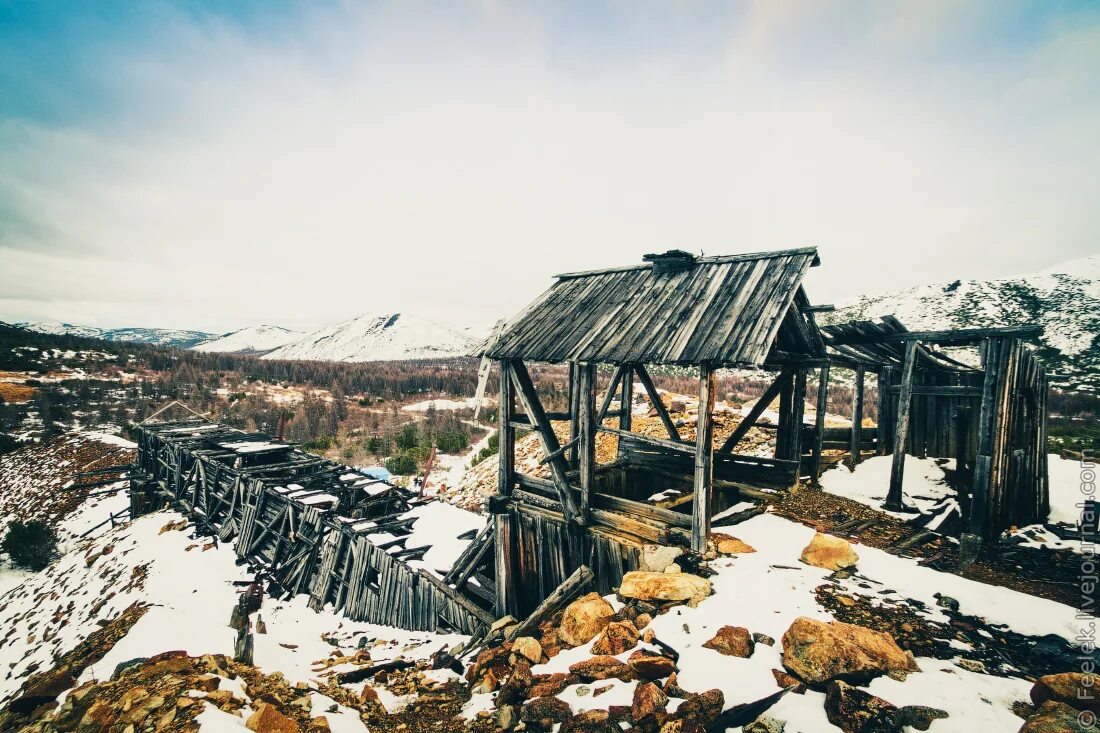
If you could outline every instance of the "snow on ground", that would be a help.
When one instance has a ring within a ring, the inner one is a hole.
[[[29,672],[50,667],[56,658],[68,651],[137,600],[152,607],[101,660],[84,671],[79,681],[108,679],[118,662],[180,648],[193,655],[212,653],[232,655],[235,632],[227,625],[240,588],[233,583],[252,579],[247,567],[238,566],[231,544],[214,547],[204,538],[193,538],[192,528],[161,530],[181,517],[178,513],[163,510],[102,534],[66,555],[45,571],[25,578],[21,584],[0,595],[0,671],[0,701],[13,695]],[[351,653],[365,636],[371,644],[372,659],[382,661],[400,656],[411,660],[426,657],[445,645],[454,646],[466,637],[417,632],[351,621],[328,610],[319,613],[307,608],[305,595],[283,601],[267,598],[259,612],[268,633],[255,635],[255,664],[266,673],[281,671],[291,683],[315,680],[314,661],[326,658],[337,648],[320,637],[330,633],[343,653]],[[459,518],[421,508],[426,518],[448,522],[448,534],[460,532]],[[430,521],[423,530],[437,535],[439,527]],[[390,698],[391,706],[403,701]]]
[[[820,480],[823,491],[850,499],[896,517],[910,519],[914,514],[884,511],[883,506],[889,488],[892,456],[873,456],[858,464],[854,470],[841,463],[823,473]],[[905,455],[903,489],[904,503],[927,514],[945,500],[955,496],[956,491],[945,482],[945,470],[954,470],[954,459],[923,459],[909,455]]]
[[[426,412],[430,409],[451,411],[465,409],[472,409],[476,407],[477,401],[474,397],[461,400],[439,399],[428,400],[403,406],[401,409],[409,412]]]
[[[1083,464],[1079,459],[1063,459],[1057,454],[1048,454],[1048,461],[1050,485],[1050,511],[1049,522],[1075,526],[1079,522],[1082,509],[1080,505],[1086,498],[1096,499],[1095,486],[1097,469],[1095,463]]]
[[[782,635],[799,615],[832,621],[832,615],[817,603],[814,590],[831,575],[827,571],[799,563],[799,554],[815,533],[813,529],[767,513],[728,528],[716,527],[751,544],[758,552],[715,561],[714,594],[694,609],[682,606],[654,619],[651,626],[657,638],[680,652],[678,683],[687,690],[701,691],[717,687],[723,691],[726,706],[754,701],[777,691],[771,669],[781,669]],[[1072,607],[922,567],[914,559],[902,558],[862,545],[855,548],[860,557],[857,575],[839,582],[844,592],[873,595],[886,601],[919,600],[929,607],[921,613],[933,621],[944,622],[948,619],[936,605],[936,592],[958,599],[962,613],[985,617],[990,623],[1006,623],[1020,633],[1038,635],[1052,633],[1071,640],[1078,631]],[[870,691],[900,706],[916,702],[946,709],[951,718],[933,723],[932,731],[1016,730],[1022,722],[1010,710],[1011,701],[1028,699],[1029,681],[971,674],[949,662],[919,657],[922,673],[910,675],[904,683],[876,679]],[[786,733],[817,733],[836,729],[825,719],[823,694],[810,691],[803,695],[786,695],[768,714],[787,722]],[[630,701],[635,682],[602,681],[569,687],[560,696],[578,711]],[[752,658],[728,657],[702,646],[724,625],[741,626],[776,639],[775,647],[757,644]],[[533,673],[561,672],[591,656],[590,645],[564,651],[545,664],[534,666]],[[613,684],[612,689],[595,699],[581,687],[593,688]],[[618,656],[625,662],[632,650]],[[870,583],[873,592],[860,587]]]

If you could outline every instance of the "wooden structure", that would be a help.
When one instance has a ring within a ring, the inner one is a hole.
[[[878,322],[862,321],[823,327],[831,363],[856,369],[856,393],[853,426],[849,434],[851,457],[857,463],[863,448],[872,447],[878,454],[894,456],[886,509],[903,510],[904,455],[956,458],[956,480],[962,512],[970,533],[989,539],[1013,525],[1024,525],[1045,520],[1049,510],[1046,439],[1046,375],[1042,365],[1023,339],[1039,335],[1040,327],[981,328],[943,331],[910,332],[894,317],[886,317]],[[869,440],[862,432],[863,377],[866,370],[878,375],[878,426]],[[976,347],[978,356],[973,365],[945,352],[945,348]]]
[[[705,550],[713,514],[735,500],[738,485],[789,487],[799,482],[804,442],[802,424],[807,369],[827,365],[825,347],[801,283],[809,268],[819,263],[815,248],[719,257],[697,257],[682,250],[646,256],[640,265],[559,275],[554,285],[501,329],[481,350],[500,368],[498,492],[488,504],[494,520],[496,614],[523,617],[581,565],[591,567],[597,590],[608,593],[635,564],[645,543],[679,544]],[[756,408],[722,446],[712,445],[716,368],[759,367],[776,371],[776,378]],[[688,442],[671,419],[646,368],[651,365],[685,366],[697,370],[699,403],[695,440]],[[529,362],[568,363],[571,397],[566,412],[547,411],[528,372]],[[737,444],[776,396],[781,400],[776,452],[773,458],[738,455]],[[516,469],[515,450],[516,430],[532,430],[539,438],[551,478],[538,478]],[[635,395],[646,397],[660,417],[668,437],[658,439],[631,431]],[[600,466],[595,459],[595,438],[600,431],[618,438],[617,460]],[[678,490],[685,500],[677,506],[659,506],[654,493]],[[606,392],[598,400],[597,369],[602,364],[613,370]]]
[[[433,538],[415,530],[416,507],[427,502],[413,493],[355,469],[331,462],[259,433],[248,433],[199,419],[143,424],[137,428],[138,453],[130,478],[131,515],[135,517],[171,504],[222,541],[234,541],[236,552],[261,569],[272,591],[289,595],[305,593],[314,609],[330,606],[353,619],[417,630],[445,630],[473,634],[491,624],[492,591],[479,588],[477,579],[491,573],[492,560],[484,548],[489,533],[482,532],[447,574],[425,566],[423,560]]]

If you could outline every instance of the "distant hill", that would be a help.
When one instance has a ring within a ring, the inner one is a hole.
[[[437,358],[466,355],[479,340],[475,335],[459,331],[418,317],[400,313],[368,313],[353,319],[317,330],[263,355],[265,359],[342,361],[355,362]]]
[[[304,333],[270,325],[259,325],[241,329],[191,347],[194,350],[208,352],[247,354],[261,354],[266,353],[302,337]]]
[[[151,328],[122,328],[108,329],[64,323],[44,322],[22,322],[14,325],[36,332],[57,335],[68,335],[112,341],[143,343],[164,346],[187,348],[218,338],[218,335],[199,331]]]
[[[894,315],[911,330],[920,330],[1038,324],[1044,327],[1040,353],[1051,375],[1051,385],[1093,392],[1100,391],[1100,254],[1062,264],[1037,272],[1009,278],[988,280],[964,280],[913,287],[876,295],[866,295],[837,305],[837,310],[820,319],[823,324]]]

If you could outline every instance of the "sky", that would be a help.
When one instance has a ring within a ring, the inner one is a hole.
[[[1100,2],[787,2],[503,2],[95,2],[0,2],[0,321],[50,320],[109,327],[157,326],[221,332],[264,322],[305,330],[373,311],[413,313],[448,324],[483,326],[515,312],[551,284],[555,273],[634,263],[645,253],[676,248],[713,255],[817,245],[822,261],[805,283],[812,302],[825,303],[920,283],[1015,275],[1100,252]]]

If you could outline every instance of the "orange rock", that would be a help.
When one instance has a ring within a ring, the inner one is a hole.
[[[280,712],[273,706],[267,703],[260,703],[256,710],[245,722],[245,726],[256,733],[301,733],[297,723]]]

